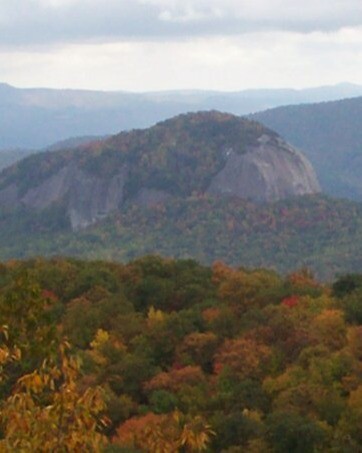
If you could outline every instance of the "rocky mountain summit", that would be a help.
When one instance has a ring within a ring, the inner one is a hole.
[[[185,198],[196,196],[237,197],[256,202],[267,202],[319,192],[320,188],[312,166],[304,156],[285,142],[274,132],[256,122],[213,111],[180,115],[147,129],[121,133],[106,140],[54,152],[47,152],[29,157],[2,172],[0,176],[0,207],[6,210],[22,208],[46,214],[47,210],[58,207],[68,219],[72,230],[82,229],[132,204],[149,208],[175,198]]]

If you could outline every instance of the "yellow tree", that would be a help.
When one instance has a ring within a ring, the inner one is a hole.
[[[60,356],[59,365],[49,362],[45,360],[40,368],[29,374],[23,376],[18,380],[11,396],[2,404],[0,416],[0,420],[4,438],[0,442],[0,450],[7,452],[19,451],[24,452],[61,452],[84,451],[92,452],[100,451],[101,447],[105,442],[105,437],[99,432],[106,421],[100,416],[105,407],[101,388],[89,388],[81,393],[77,386],[77,380],[79,376],[79,362],[77,358],[69,356],[69,345],[64,341],[60,347]]]

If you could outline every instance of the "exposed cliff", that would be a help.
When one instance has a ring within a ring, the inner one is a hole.
[[[70,163],[69,165],[65,166],[36,186],[30,188],[22,195],[16,184],[12,184],[0,191],[0,204],[8,208],[12,206],[23,206],[40,211],[44,210],[53,204],[66,201],[66,212],[73,230],[84,228],[105,217],[110,213],[117,210],[121,206],[123,199],[123,189],[126,178],[126,168],[120,168],[118,173],[108,180],[104,178],[100,178],[85,172]]]
[[[148,129],[123,133],[101,142],[97,142],[73,149],[31,156],[3,172],[0,177],[0,207],[23,207],[41,212],[57,204],[62,206],[73,230],[84,228],[131,203],[148,208],[177,197],[186,198],[192,195],[230,196],[248,199],[252,201],[265,202],[319,192],[319,186],[313,169],[305,157],[286,143],[275,133],[256,122],[217,112],[204,112],[179,116]]]
[[[239,155],[230,148],[225,166],[213,179],[208,190],[209,194],[224,195],[231,195],[256,201],[274,201],[295,196],[319,192],[319,185],[313,169],[310,163],[301,153],[294,149],[279,138],[276,140],[265,133],[259,140],[259,145],[250,148],[244,155]]]

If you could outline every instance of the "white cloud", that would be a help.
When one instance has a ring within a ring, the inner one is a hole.
[[[337,83],[343,81],[348,81],[362,84],[362,28],[358,29],[345,29],[331,33],[314,32],[307,35],[298,33],[282,32],[256,32],[238,36],[218,37],[204,37],[175,41],[131,41],[127,42],[63,46],[48,52],[25,52],[16,51],[0,53],[0,71],[4,80],[19,86],[44,86],[137,91],[164,90],[181,88],[192,89],[240,90],[255,87],[302,87]]]
[[[308,33],[314,31],[333,31],[348,27],[355,27],[362,24],[362,0],[304,0],[302,4],[294,0],[1,0],[0,5],[0,45],[28,45],[48,43],[84,42],[106,40],[113,42],[124,40],[183,39],[191,36],[234,35],[256,31],[276,30],[293,31]]]
[[[206,21],[212,19],[220,19],[223,15],[221,9],[212,9],[208,8],[203,10],[197,9],[192,6],[176,10],[166,9],[159,13],[159,17],[162,21],[171,22],[179,22],[181,23]]]
[[[193,11],[195,17],[214,19],[219,18],[239,19],[244,22],[250,22],[261,27],[273,24],[277,28],[289,27],[292,29],[309,22],[308,28],[329,26],[333,29],[361,23],[362,19],[362,3],[358,0],[304,0],[302,4],[294,0],[138,0],[143,4],[151,5],[159,8],[163,15],[167,13],[168,18],[188,17],[188,11]]]
[[[139,91],[181,88],[197,88],[237,90],[250,87],[312,86],[347,81],[362,83],[362,0],[303,0],[302,4],[293,0],[0,0],[0,75],[2,80],[21,86],[44,86],[134,90]]]

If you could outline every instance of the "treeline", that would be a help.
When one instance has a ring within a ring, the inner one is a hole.
[[[231,268],[221,262],[205,267],[192,260],[172,260],[148,255],[125,265],[98,261],[90,262],[67,259],[11,261],[0,265],[0,314],[1,322],[0,363],[0,450],[5,451],[96,451],[132,453],[143,452],[319,452],[362,452],[362,275],[352,274],[341,277],[332,285],[321,285],[306,268],[285,277],[264,269]]]

